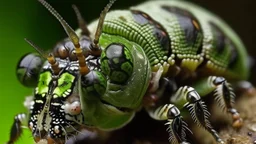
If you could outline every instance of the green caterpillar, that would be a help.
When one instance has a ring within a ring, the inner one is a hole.
[[[29,54],[23,57],[17,66],[17,76],[23,85],[34,88],[34,93],[32,97],[28,97],[25,106],[29,109],[29,114],[19,114],[15,118],[8,144],[14,143],[21,136],[21,127],[26,124],[30,129],[36,143],[45,140],[50,144],[56,143],[58,144],[65,143],[68,138],[77,134],[77,130],[83,126],[91,126],[103,130],[113,130],[123,127],[131,121],[136,113],[141,107],[145,108],[153,119],[167,121],[168,130],[170,143],[190,143],[187,135],[192,134],[182,116],[183,114],[182,108],[186,108],[196,124],[204,128],[213,135],[217,142],[224,143],[212,126],[209,120],[210,113],[201,98],[213,92],[213,95],[222,109],[231,114],[234,128],[242,126],[242,121],[237,110],[233,107],[235,95],[229,82],[235,83],[247,79],[248,74],[246,49],[236,34],[219,18],[200,7],[184,1],[150,1],[126,10],[116,10],[108,12],[114,1],[110,1],[101,14],[99,19],[86,26],[77,8],[75,9],[81,28],[75,32],[49,4],[43,0],[39,0],[61,23],[69,37],[56,45],[52,53],[47,54],[29,40],[27,40],[40,54]]]

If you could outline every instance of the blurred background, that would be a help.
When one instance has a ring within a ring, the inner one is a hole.
[[[16,66],[19,60],[24,54],[35,51],[24,41],[25,37],[30,39],[40,47],[46,49],[50,49],[60,40],[67,36],[58,21],[41,5],[35,0],[6,0],[1,2],[0,9],[0,89],[1,87],[0,96],[0,144],[1,144],[7,141],[9,136],[9,131],[15,115],[22,112],[26,112],[23,103],[25,97],[31,94],[32,90],[24,87],[17,81],[15,72]],[[253,39],[256,33],[255,28],[255,19],[256,9],[253,5],[251,0],[236,1],[230,0],[221,1],[211,0],[189,0],[200,5],[218,15],[226,21],[238,34],[244,42],[251,56],[256,58],[255,44],[253,43]],[[101,11],[109,1],[107,0],[47,0],[64,18],[74,29],[77,28],[77,20],[71,5],[76,4],[81,11],[85,19],[88,23],[94,19],[99,17]],[[146,0],[118,0],[111,9],[123,9],[142,2]],[[19,140],[19,143],[29,144],[32,138],[28,131],[24,130],[26,134]],[[254,66],[250,79],[255,85],[256,83],[255,68]]]

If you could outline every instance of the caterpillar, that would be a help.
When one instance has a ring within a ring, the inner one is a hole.
[[[64,144],[73,135],[77,135],[80,128],[85,127],[92,127],[105,131],[118,129],[128,124],[134,117],[137,111],[143,108],[148,112],[149,116],[156,120],[166,121],[169,142],[173,144],[182,143],[191,143],[187,136],[193,134],[183,117],[186,113],[180,110],[186,109],[189,113],[195,124],[209,132],[219,144],[224,142],[209,121],[210,113],[201,97],[208,96],[214,96],[221,109],[230,114],[233,120],[233,127],[238,128],[242,126],[242,119],[234,106],[235,93],[231,85],[247,79],[249,74],[247,55],[245,47],[235,32],[222,20],[215,15],[200,7],[185,1],[149,1],[125,10],[109,10],[115,0],[110,0],[109,4],[103,10],[98,20],[86,25],[78,9],[74,7],[79,23],[80,28],[75,32],[53,7],[44,0],[38,0],[61,24],[69,37],[55,45],[51,53],[46,53],[30,40],[25,39],[38,52],[28,54],[21,58],[17,68],[17,77],[23,85],[34,89],[33,96],[27,98],[25,104],[28,109],[28,114],[19,114],[15,117],[8,144],[14,143],[22,134],[22,125],[27,125],[31,131],[35,142],[39,143],[46,140],[48,144]]]

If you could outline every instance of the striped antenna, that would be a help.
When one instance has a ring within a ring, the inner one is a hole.
[[[55,57],[51,53],[48,55],[40,48],[36,45],[30,40],[29,41],[26,37],[25,40],[25,41],[31,45],[40,55],[47,59],[49,63],[50,63],[54,74],[57,75],[58,75],[60,71],[59,64],[56,60]]]
[[[75,52],[78,59],[79,64],[80,72],[81,75],[85,75],[89,73],[90,71],[87,65],[86,64],[85,58],[83,54],[83,52],[80,46],[79,42],[79,38],[75,32],[68,24],[60,15],[53,7],[44,0],[37,0],[54,16],[55,16],[62,25],[70,39],[74,45],[75,47]]]
[[[93,52],[94,52],[96,56],[98,53],[101,54],[101,50],[98,44],[99,42],[99,38],[102,32],[102,30],[105,18],[107,13],[113,4],[116,0],[110,0],[110,1],[101,13],[100,16],[99,21],[97,26],[97,30],[96,31],[94,40],[92,45],[91,46],[92,53]]]

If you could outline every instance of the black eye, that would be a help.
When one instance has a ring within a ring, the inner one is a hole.
[[[24,86],[29,87],[35,87],[37,85],[38,77],[44,61],[43,60],[39,55],[34,53],[30,53],[21,58],[21,59],[18,64],[16,70],[16,74],[18,79]]]

